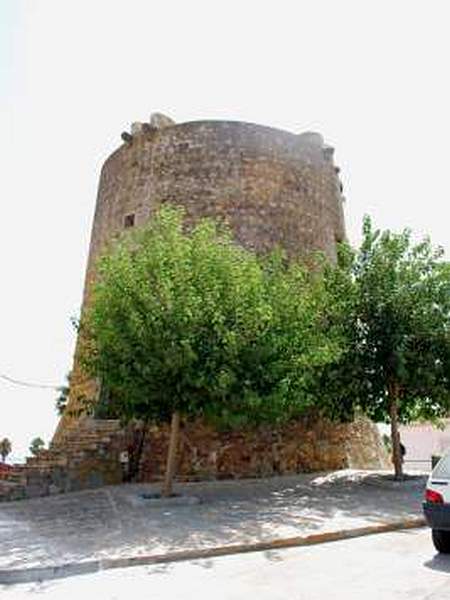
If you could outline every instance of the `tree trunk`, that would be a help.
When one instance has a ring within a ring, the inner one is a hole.
[[[175,472],[178,442],[180,425],[180,414],[178,411],[174,411],[172,415],[170,437],[167,460],[165,477],[162,492],[162,497],[170,497],[172,494],[172,485]]]
[[[395,479],[399,480],[403,479],[403,469],[402,465],[403,459],[400,446],[400,435],[398,429],[398,392],[395,385],[391,387],[389,392],[390,398],[390,408],[391,434],[393,459],[395,474]]]
[[[139,442],[137,446],[132,455],[129,466],[129,471],[125,480],[131,482],[136,480],[139,473],[139,469],[144,447],[144,444],[148,430],[148,422],[143,420],[142,429],[139,438]]]

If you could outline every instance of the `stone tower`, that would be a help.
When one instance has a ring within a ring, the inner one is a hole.
[[[294,134],[254,124],[223,121],[205,121],[176,124],[162,114],[155,114],[148,123],[136,123],[122,137],[124,143],[106,160],[101,173],[86,276],[83,305],[89,302],[97,256],[124,229],[142,225],[165,202],[184,206],[187,222],[192,223],[205,216],[226,219],[238,243],[259,253],[280,245],[292,257],[320,250],[334,261],[337,242],[345,237],[341,189],[337,168],[333,165],[333,149],[325,145],[321,136],[315,133]],[[184,480],[256,477],[345,468],[382,468],[387,466],[387,456],[376,427],[368,419],[339,424],[310,416],[278,426],[219,431],[201,420],[183,423],[178,451],[177,477]],[[159,480],[164,472],[169,437],[167,427],[147,427],[135,422],[124,429],[118,420],[90,418],[77,410],[83,408],[83,398],[96,400],[98,393],[97,383],[83,375],[78,358],[79,339],[71,378],[68,408],[60,422],[50,447],[31,459],[0,488],[0,501],[41,496],[133,480],[144,482]]]
[[[126,228],[143,225],[160,205],[167,202],[184,207],[188,221],[194,222],[205,216],[226,219],[238,243],[262,253],[280,244],[290,255],[304,255],[316,250],[323,251],[331,259],[335,259],[336,243],[345,237],[341,189],[338,171],[333,162],[333,148],[325,145],[321,135],[314,133],[295,134],[265,126],[233,121],[199,121],[176,124],[163,114],[153,114],[149,123],[133,123],[130,133],[122,133],[123,144],[104,162],[101,174],[90,246],[84,296],[86,303],[95,272],[95,261],[105,244]],[[84,378],[79,368],[76,353],[72,375],[69,410],[77,410],[80,398],[96,395],[95,383]],[[69,417],[63,417],[54,436],[56,440],[69,424]]]

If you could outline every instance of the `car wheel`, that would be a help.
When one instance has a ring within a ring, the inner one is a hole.
[[[441,530],[433,529],[432,532],[432,537],[433,543],[435,547],[438,552],[447,554],[450,553],[450,531]]]

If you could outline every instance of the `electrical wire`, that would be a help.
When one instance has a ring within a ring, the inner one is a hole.
[[[15,379],[3,374],[0,374],[0,378],[10,383],[24,387],[32,388],[36,389],[50,389],[54,390],[59,391],[61,386],[43,384],[27,382]]]

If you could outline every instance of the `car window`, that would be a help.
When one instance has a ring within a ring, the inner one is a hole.
[[[432,478],[439,478],[450,479],[450,453],[449,453],[443,457],[436,466],[432,472]]]

